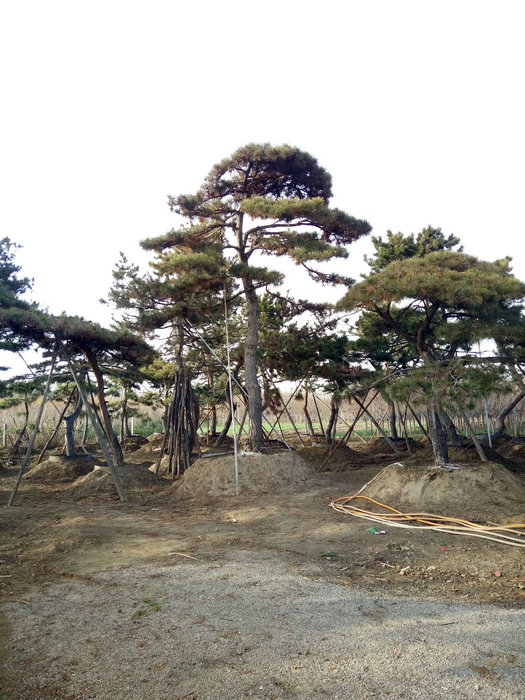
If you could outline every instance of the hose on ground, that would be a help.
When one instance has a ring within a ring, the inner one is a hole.
[[[464,519],[421,512],[405,513],[366,496],[360,495],[362,491],[374,481],[385,470],[383,470],[352,496],[347,496],[336,499],[329,504],[336,511],[378,523],[384,526],[413,529],[426,529],[453,534],[472,536],[494,541],[503,544],[525,548],[525,523],[514,523],[502,525],[479,524]],[[387,512],[379,512],[356,505],[359,500],[369,502]]]

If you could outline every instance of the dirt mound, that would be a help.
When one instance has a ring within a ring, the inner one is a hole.
[[[356,467],[364,463],[363,455],[345,445],[341,445],[332,455],[326,465],[323,471],[343,471],[348,468]],[[311,465],[317,470],[321,467],[332,451],[332,447],[326,444],[324,445],[316,445],[309,447],[299,448],[297,451],[301,458]]]
[[[22,478],[40,483],[66,483],[73,482],[80,477],[87,474],[93,469],[95,462],[93,458],[89,455],[81,455],[74,457],[51,455],[46,461],[42,462],[27,473]]]
[[[108,467],[96,466],[93,470],[76,480],[68,491],[75,498],[84,498],[91,495],[104,494],[117,495],[118,493],[111,472]],[[152,493],[161,488],[164,482],[149,471],[147,467],[135,464],[128,464],[118,469],[124,490],[126,494],[140,492]]]
[[[449,461],[453,463],[457,462],[461,463],[468,462],[480,462],[480,457],[473,443],[470,443],[461,448],[449,447]],[[489,447],[488,444],[481,443],[482,448],[488,460],[495,463],[501,464],[505,464],[505,458],[499,452],[494,449]]]
[[[482,522],[489,521],[500,523],[522,521],[525,511],[525,484],[502,465],[490,463],[479,464],[457,469],[447,469],[395,463],[384,469],[360,494],[405,512],[424,512],[461,518]],[[374,509],[374,505],[362,507]]]
[[[156,460],[161,449],[164,437],[163,434],[155,433],[145,440],[147,441],[133,451],[133,459],[140,459],[149,460],[150,463]]]
[[[325,485],[325,479],[320,475],[296,453],[288,451],[269,455],[239,455],[239,484],[240,494],[291,493]],[[177,498],[188,498],[206,496],[235,495],[235,472],[233,454],[224,457],[200,458],[189,468],[175,485],[174,492]]]
[[[499,453],[511,459],[521,460],[525,460],[525,443],[521,442],[517,442],[511,439],[504,440],[498,440],[495,446]]]
[[[148,444],[148,439],[142,436],[134,436],[125,437],[122,443],[122,448],[125,453],[135,452],[143,446]]]
[[[389,457],[396,454],[387,440],[383,437],[377,437],[370,443],[366,445],[362,442],[361,446],[361,450],[366,452],[371,455],[378,457],[384,456]],[[402,453],[408,453],[407,440],[404,438],[398,438],[392,441],[400,451]],[[412,438],[409,438],[410,448],[413,451],[417,451],[423,449],[424,445],[420,442]]]

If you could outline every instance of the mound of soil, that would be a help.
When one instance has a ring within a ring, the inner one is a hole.
[[[467,519],[479,522],[493,521],[497,523],[522,522],[525,509],[525,484],[501,464],[483,463],[458,469],[447,469],[395,463],[387,467],[374,478],[359,495],[368,497],[404,512],[422,512]],[[373,505],[362,505],[368,509],[375,509]]]
[[[473,443],[469,443],[468,445],[459,448],[449,447],[449,458],[451,463],[460,462],[480,462],[480,457]],[[489,461],[500,464],[505,464],[505,459],[502,454],[494,449],[489,447],[488,444],[481,443],[484,453]]]
[[[96,466],[93,470],[76,480],[68,491],[75,498],[84,498],[91,495],[104,494],[117,495],[118,493],[109,467]],[[128,464],[118,470],[126,494],[136,492],[156,492],[164,483],[144,466],[136,464]]]
[[[239,455],[239,485],[241,494],[292,493],[326,485],[325,479],[296,453],[289,451],[267,455]],[[207,496],[235,495],[235,476],[234,455],[198,459],[174,486],[174,492],[177,498],[187,498]]]
[[[323,471],[343,471],[348,468],[359,466],[364,463],[363,455],[345,445],[341,445],[332,455],[326,465]],[[323,444],[325,445],[316,445],[309,447],[302,447],[297,449],[297,454],[299,454],[304,461],[313,466],[316,470],[320,468],[332,451],[331,445]]]
[[[46,461],[42,462],[25,474],[23,478],[29,480],[40,483],[70,483],[92,471],[95,464],[94,459],[89,455],[82,455],[71,457],[52,455]]]
[[[164,437],[164,434],[154,433],[146,440],[146,442],[133,451],[133,459],[148,461],[150,464],[156,460],[161,449]]]
[[[130,453],[135,452],[143,446],[148,444],[148,439],[142,436],[134,436],[125,437],[122,443],[122,448],[125,453]]]
[[[377,437],[370,443],[365,445],[363,442],[361,445],[361,449],[370,455],[390,457],[396,454],[387,440],[383,437]],[[408,453],[407,441],[403,438],[399,438],[392,441],[402,453]],[[418,441],[409,437],[410,449],[414,452],[425,448],[425,445]]]
[[[517,442],[511,439],[505,440],[501,439],[496,444],[496,448],[500,454],[511,459],[525,460],[525,443],[521,442]]]

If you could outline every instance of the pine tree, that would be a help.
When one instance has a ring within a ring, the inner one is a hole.
[[[406,347],[406,352],[418,358],[418,364],[407,374],[412,392],[418,391],[427,400],[430,432],[434,450],[436,464],[442,465],[448,461],[448,450],[441,424],[440,410],[447,400],[461,401],[475,392],[486,392],[499,373],[480,366],[477,354],[473,350],[478,342],[495,336],[504,327],[511,327],[525,295],[525,285],[511,275],[508,258],[493,263],[480,261],[459,251],[439,250],[420,257],[410,257],[388,263],[349,290],[340,302],[340,307],[349,310],[359,309],[376,314],[383,328],[394,335],[398,344]]]
[[[314,264],[348,256],[346,246],[371,230],[369,224],[328,206],[331,195],[331,177],[311,155],[293,147],[249,144],[213,167],[200,189],[194,195],[181,195],[169,198],[172,210],[186,219],[190,224],[144,245],[158,249],[186,248],[194,252],[199,245],[204,250],[217,249],[227,260],[226,273],[240,282],[246,305],[247,319],[245,346],[245,375],[250,425],[249,448],[260,451],[262,444],[262,399],[258,376],[257,351],[259,335],[259,305],[257,290],[282,281],[282,275],[268,267],[260,256],[287,256],[307,270],[312,279],[326,283],[350,282],[337,275],[324,272]]]

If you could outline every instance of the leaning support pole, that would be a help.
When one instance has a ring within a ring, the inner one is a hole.
[[[401,452],[397,445],[393,442],[369,411],[363,405],[359,399],[354,395],[353,397],[356,402],[363,410],[363,412],[367,414],[377,429],[385,439],[396,455],[397,454],[401,454]]]
[[[16,482],[14,486],[8,503],[8,507],[12,506],[23,475],[30,457],[39,428],[40,423],[50,387],[53,373],[56,362],[58,350],[57,344],[55,343],[52,356],[50,369],[38,413],[33,431],[29,440],[29,444],[24,458],[22,462]]]
[[[359,407],[355,418],[345,434],[340,440],[338,444],[334,447],[331,450],[319,469],[318,470],[319,473],[323,472],[326,465],[333,455],[341,445],[347,443],[352,433],[354,428],[368,407],[375,399],[379,393],[379,389],[364,407]],[[366,395],[363,399],[366,400]]]
[[[228,374],[228,370],[226,366],[191,322],[186,319],[186,321],[190,328],[201,341],[208,349],[214,357]],[[280,441],[291,451],[292,449],[285,440],[275,429],[263,413],[263,418],[270,426],[270,434],[274,431]],[[239,388],[243,396],[247,398],[247,392],[232,374],[232,379]]]
[[[305,447],[305,444],[298,430],[288,409],[288,404],[291,400],[296,392],[298,387],[294,391],[292,395],[286,403],[284,403],[284,407],[278,416],[277,421],[280,427],[279,420],[283,412],[286,412],[287,417],[291,423],[294,430],[300,441],[302,446]],[[274,382],[272,382],[273,387],[276,392],[278,391],[276,386]],[[283,435],[282,428],[281,430],[281,435]]]
[[[62,343],[58,341],[62,356],[66,359],[67,363],[85,407],[88,416],[92,424],[101,448],[103,452],[114,481],[116,487],[121,501],[126,502],[127,498],[119,475],[107,442],[85,393],[83,386]]]
[[[488,459],[484,451],[482,446],[475,433],[475,431],[466,414],[463,408],[458,404],[458,410],[460,414],[463,419],[472,439],[481,461],[488,462]]]

